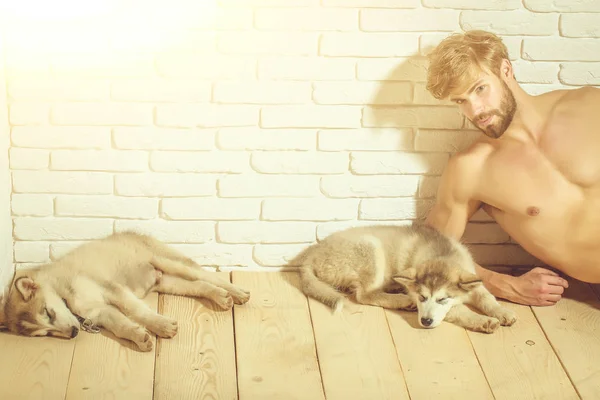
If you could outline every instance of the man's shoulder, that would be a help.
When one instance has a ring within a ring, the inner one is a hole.
[[[467,168],[480,167],[495,150],[496,146],[485,138],[476,141],[466,148],[453,154],[450,158],[449,163],[453,165],[454,167],[463,169]]]
[[[598,107],[600,104],[600,89],[590,86],[585,86],[575,89],[566,89],[558,90],[545,94],[549,99],[549,100],[554,102],[556,111],[567,111],[571,109],[578,109],[581,107],[591,106]]]

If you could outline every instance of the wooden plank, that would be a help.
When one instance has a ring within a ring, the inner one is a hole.
[[[2,362],[0,362],[0,399],[21,399],[44,400],[64,399],[72,361],[75,344],[77,339],[69,340],[47,337],[27,337],[19,336],[3,332],[0,336],[0,354],[2,354]]]
[[[469,336],[481,366],[486,376],[496,400],[529,399],[579,399],[578,395],[529,307],[501,301],[503,305],[517,313],[517,321],[512,327],[500,327],[494,334],[486,335],[468,331]]]
[[[296,272],[255,272],[235,271],[231,273],[233,283],[243,287],[251,292],[250,301],[242,306],[234,306],[234,317],[237,359],[239,396],[240,400],[296,399],[317,400],[324,398],[307,298],[300,292],[298,276]]]
[[[147,399],[153,399],[153,386],[156,338],[152,335],[154,346],[153,350],[149,352],[140,352],[136,345],[118,338],[102,329],[102,333],[92,334],[85,332],[80,332],[74,354],[71,375],[68,385],[66,399],[78,400],[83,398],[88,399],[124,399],[128,400]],[[157,310],[158,298],[157,293],[151,293],[145,300],[153,309]]]
[[[326,398],[330,400],[363,399],[376,399],[380,400],[391,399],[409,399],[403,373],[396,355],[395,348],[383,309],[379,307],[357,305],[350,310],[345,308],[342,313],[334,315],[329,307],[311,298],[309,302],[318,356]]]
[[[395,344],[397,355],[402,367],[411,399],[431,399],[438,398],[446,400],[471,398],[481,400],[494,398],[475,355],[468,336],[465,330],[453,324],[444,322],[434,329],[428,329],[420,328],[417,321],[417,313],[393,310],[385,310]]]
[[[579,281],[569,280],[569,287],[565,292],[561,301],[550,307],[532,307],[534,313],[582,399],[600,399],[600,340],[598,334],[600,330],[600,301],[590,286]]]
[[[237,399],[237,388],[233,318],[232,310],[224,311],[209,300],[169,295],[161,295],[161,314],[166,315],[178,321],[178,334],[172,339],[158,339],[154,392],[155,400],[171,399],[175,400],[196,399]],[[223,278],[230,280],[229,273],[219,272]]]

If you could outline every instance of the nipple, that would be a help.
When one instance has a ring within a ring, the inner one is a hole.
[[[528,207],[527,212],[528,215],[531,216],[536,216],[540,213],[540,209],[538,207],[530,206],[532,207]]]

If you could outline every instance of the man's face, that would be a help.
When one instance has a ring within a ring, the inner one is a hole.
[[[466,92],[456,95],[451,96],[450,99],[458,105],[461,112],[479,129],[486,135],[491,138],[500,138],[509,126],[512,121],[517,107],[515,98],[506,83],[494,75],[490,75],[482,72],[479,79],[471,85]]]

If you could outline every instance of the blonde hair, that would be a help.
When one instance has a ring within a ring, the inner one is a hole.
[[[509,59],[508,51],[505,45],[499,37],[492,33],[480,30],[472,30],[464,33],[455,33],[446,38],[428,55],[429,63],[426,89],[437,99],[443,99],[453,92],[462,92],[467,89],[468,85],[474,83],[482,71],[491,72],[499,76],[502,59]]]

